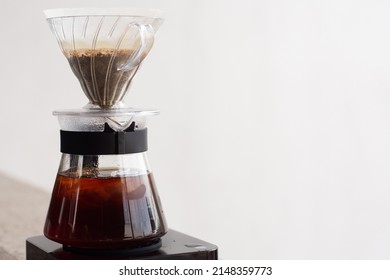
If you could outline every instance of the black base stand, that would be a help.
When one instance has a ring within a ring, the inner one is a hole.
[[[137,253],[131,252],[127,254],[123,251],[117,254],[95,254],[97,253],[90,254],[83,252],[64,250],[63,245],[50,240],[43,236],[37,236],[28,238],[26,242],[26,259],[31,260],[102,260],[110,259],[115,260],[140,260],[144,259],[173,260],[188,260],[192,259],[199,260],[214,260],[218,259],[218,250],[217,246],[192,237],[173,230],[169,230],[168,233],[161,238],[161,247],[154,251],[149,251]]]

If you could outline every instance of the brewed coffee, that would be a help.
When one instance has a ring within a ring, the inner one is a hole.
[[[125,177],[82,177],[58,175],[55,184],[44,230],[45,235],[50,239],[68,246],[83,248],[129,248],[147,244],[160,238],[167,230],[158,194],[156,192],[153,176],[149,174]]]

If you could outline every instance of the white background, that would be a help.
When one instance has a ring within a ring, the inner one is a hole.
[[[40,0],[34,1],[2,0],[0,12],[0,123],[0,171],[51,193],[60,158],[58,122],[51,114],[54,109],[81,108],[87,101],[47,25],[42,10],[49,8],[74,7],[119,7],[130,6],[164,9],[166,20],[157,35],[154,47],[136,77],[126,101],[134,107],[158,108],[163,113],[149,121],[149,158],[170,227],[218,245],[222,259],[390,259],[390,113],[390,2],[371,0],[290,1],[276,0],[238,0],[224,1],[208,0],[122,1]]]

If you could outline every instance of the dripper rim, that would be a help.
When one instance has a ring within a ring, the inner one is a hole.
[[[162,19],[163,15],[163,11],[156,9],[149,9],[130,7],[125,8],[69,8],[51,9],[47,9],[43,11],[47,19],[66,17],[89,16],[126,16],[139,17],[158,18]]]

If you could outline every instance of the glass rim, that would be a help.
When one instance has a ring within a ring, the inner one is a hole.
[[[95,16],[117,16],[140,17],[155,18],[162,19],[164,13],[160,10],[155,9],[151,9],[137,8],[128,7],[126,8],[74,8],[52,9],[48,9],[43,11],[47,19],[67,17]]]
[[[122,117],[126,116],[143,117],[158,115],[161,111],[154,109],[146,109],[130,108],[108,109],[90,109],[80,108],[82,109],[64,110],[57,110],[53,111],[53,115],[61,117],[61,116],[74,117],[90,117],[94,118],[99,117]]]

